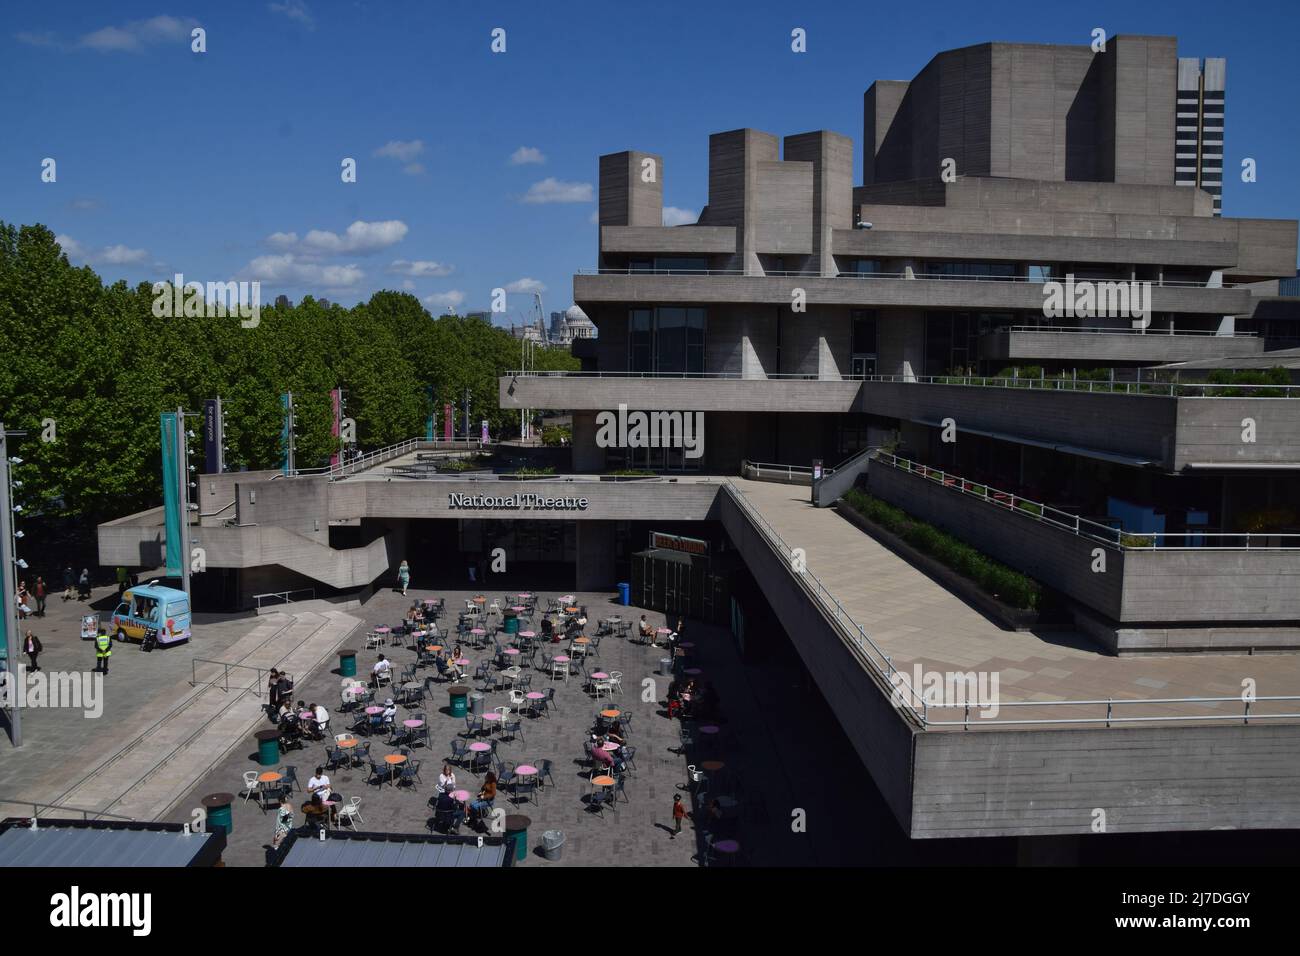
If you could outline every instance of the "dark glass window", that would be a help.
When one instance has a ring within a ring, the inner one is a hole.
[[[877,351],[877,313],[873,310],[853,310],[852,315],[852,352],[856,355],[875,355]]]
[[[958,262],[928,262],[926,268],[927,275],[953,279],[1010,278],[1016,276],[1016,266],[1012,263],[1002,263],[962,261]]]
[[[881,259],[856,259],[853,263],[853,271],[858,274],[877,274],[883,271]]]
[[[657,273],[706,273],[708,269],[708,262],[706,258],[660,257],[655,259],[654,268]]]
[[[706,309],[674,306],[651,309],[632,309],[629,314],[629,371],[652,372],[698,374],[704,371]]]
[[[653,338],[652,321],[652,311],[648,309],[635,309],[630,311],[629,336],[629,370],[639,372],[654,372],[652,361],[652,342]]]

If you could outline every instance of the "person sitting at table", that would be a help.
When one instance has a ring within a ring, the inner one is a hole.
[[[327,824],[329,811],[319,794],[313,794],[309,801],[301,805],[304,816],[304,825],[309,828],[313,826],[323,829]]]
[[[313,776],[307,781],[307,791],[312,794],[319,795],[322,801],[329,801],[332,793],[330,780],[323,766],[317,766]]]
[[[381,653],[376,663],[372,668],[372,678],[371,682],[373,686],[378,686],[378,681],[381,676],[390,676],[392,664]]]
[[[277,849],[293,828],[293,809],[290,804],[281,805],[277,813],[277,819],[272,844],[273,849]]]
[[[492,807],[497,793],[497,778],[494,772],[488,770],[483,786],[479,791],[477,799],[470,803],[469,808],[474,814],[481,814]]]
[[[653,639],[655,631],[648,621],[646,615],[642,614],[638,625],[641,638]]]
[[[314,713],[316,728],[319,735],[323,734],[328,728],[330,721],[330,715],[327,709],[322,705],[313,702],[310,708]]]
[[[614,719],[604,736],[609,740],[622,746],[626,744],[625,740],[622,736],[622,730],[620,722]]]
[[[694,679],[691,679],[682,690],[680,697],[683,716],[691,716],[694,712],[694,705],[696,694],[696,685]]]
[[[387,698],[384,705],[384,709],[382,713],[382,722],[387,727],[391,727],[397,714],[397,708],[393,698]]]
[[[441,792],[429,801],[434,806],[433,830],[445,833],[450,832],[457,803],[449,792]]]
[[[676,717],[682,712],[681,690],[678,681],[674,678],[669,684],[667,692],[667,715],[670,720]]]
[[[440,793],[450,794],[456,790],[456,778],[453,770],[449,762],[444,762],[443,766],[438,779],[436,790]]]
[[[454,646],[447,664],[447,669],[450,674],[453,681],[460,682],[465,679],[465,675],[460,666],[457,662],[463,658],[462,647],[458,644]]]
[[[615,760],[612,754],[604,749],[605,738],[599,736],[594,738],[592,746],[592,757],[594,764],[598,765],[598,769],[607,770],[613,769],[615,765]]]

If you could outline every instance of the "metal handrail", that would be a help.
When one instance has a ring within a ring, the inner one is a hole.
[[[1015,719],[971,717],[971,709],[982,710],[981,702],[950,705],[935,705],[913,687],[908,674],[895,668],[890,657],[877,645],[815,574],[805,566],[804,570],[793,574],[829,614],[833,622],[839,622],[849,633],[852,645],[875,676],[886,681],[894,705],[918,722],[921,730],[947,726],[971,727],[1005,725],[1045,725],[1087,724],[1168,723],[1203,721],[1239,720],[1248,725],[1253,720],[1278,719],[1300,719],[1300,713],[1264,714],[1250,712],[1251,705],[1263,701],[1300,701],[1300,696],[1238,697],[1202,697],[1138,699],[1013,701],[997,702],[998,708],[1033,707],[1107,706],[1106,715],[1093,718],[1037,718]],[[1243,714],[1115,717],[1113,711],[1116,706],[1149,705],[1180,705],[1240,701],[1244,706]],[[728,478],[725,488],[764,535],[769,545],[786,562],[793,562],[793,551],[775,529]],[[963,720],[932,720],[930,710],[954,709],[965,706]],[[874,659],[868,649],[878,655]]]
[[[840,272],[829,277],[819,271],[799,270],[771,270],[758,273],[732,269],[643,269],[628,267],[603,267],[599,269],[580,269],[575,272],[579,275],[606,275],[698,277],[723,276],[750,278],[803,278],[836,279],[899,280],[905,281],[922,280],[995,282],[1041,285],[1062,280],[1050,277],[957,275],[945,273],[895,272]],[[1075,282],[1120,283],[1139,282],[1160,288],[1234,289],[1239,283],[1222,283],[1211,285],[1206,282],[1148,279],[1134,279],[1128,275],[1108,278],[1075,278]]]
[[[7,804],[12,804],[25,807],[29,806],[33,809],[32,817],[40,819],[40,809],[55,810],[81,814],[82,820],[88,820],[94,818],[108,818],[130,822],[134,822],[134,818],[110,813],[69,806],[64,806],[23,799],[15,799],[0,797],[0,806]]]
[[[664,372],[612,371],[589,371],[535,370],[507,370],[502,377],[523,378],[547,377],[592,378],[633,378],[675,380],[704,379],[720,379],[745,381],[784,380],[831,382],[852,381],[862,381],[866,377],[861,374],[841,373],[836,377],[823,377],[816,373],[770,373],[759,376],[751,376],[738,372]]]
[[[214,517],[231,508],[236,506],[239,499],[235,499],[215,511],[206,513],[200,513],[199,518]]]
[[[273,668],[256,666],[196,657],[192,661],[192,678],[190,684],[194,687],[200,686],[197,676],[197,663],[221,665],[223,667],[222,682],[223,690],[230,691],[229,678],[231,668],[254,670],[256,677],[254,684],[250,687],[236,688],[241,691],[252,690],[260,699],[262,684],[261,677],[263,673],[268,675]],[[200,682],[205,686],[215,685],[216,679]],[[292,680],[292,676],[285,672],[280,672]]]
[[[970,376],[962,375],[928,376],[892,374],[863,375],[865,382],[896,383],[969,387],[986,387],[1043,391],[1064,391],[1114,395],[1118,394],[1135,395],[1149,398],[1168,397],[1192,399],[1204,398],[1243,397],[1283,400],[1300,395],[1300,386],[1288,385],[1249,385],[1202,383],[1097,381],[1053,378]],[[1223,395],[1203,394],[1215,391],[1245,391],[1245,395]],[[1283,392],[1283,395],[1258,395],[1253,393],[1266,390]]]
[[[985,482],[978,482],[882,451],[873,456],[875,461],[938,483],[942,487],[1051,525],[1079,536],[1096,540],[1123,551],[1182,550],[1210,551],[1275,550],[1294,550],[1300,547],[1300,533],[1244,532],[1195,532],[1127,531],[1054,508],[1042,502],[993,487]],[[1187,544],[1187,539],[1244,540],[1244,545],[1229,546],[1199,545]],[[1251,539],[1282,539],[1294,542],[1290,547],[1253,543]],[[1165,543],[1165,539],[1181,539],[1185,543],[1180,546]]]
[[[314,598],[315,593],[313,587],[280,592],[271,592],[253,595],[256,606],[260,611],[262,606],[261,601],[262,598],[282,598],[285,604],[293,602],[292,595],[305,593],[310,595],[309,600]]]
[[[1127,326],[1105,327],[1012,325],[989,330],[980,334],[991,335],[1024,332],[1074,333],[1087,334],[1123,334],[1139,336],[1195,336],[1217,338],[1248,338],[1259,337],[1257,332],[1234,332],[1225,334],[1214,330],[1177,330],[1135,329]]]
[[[742,470],[747,467],[753,469],[761,475],[765,470],[778,474],[784,473],[788,478],[793,478],[796,473],[802,477],[811,477],[813,467],[802,465],[791,465],[775,463],[765,463],[755,462],[745,459],[742,463]],[[833,473],[833,469],[824,469],[823,474]]]

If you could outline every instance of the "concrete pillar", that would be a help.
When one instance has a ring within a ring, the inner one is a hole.
[[[599,226],[662,226],[663,159],[660,155],[630,150],[601,156],[599,160],[598,218]],[[598,247],[598,265],[605,266],[603,255]]]
[[[878,324],[877,365],[878,374],[902,376],[910,381],[924,372],[924,313],[917,310],[889,310],[880,312]]]
[[[832,229],[852,229],[853,143],[849,137],[824,130],[785,137],[783,159],[788,162],[811,162],[813,169],[813,237],[812,268],[825,277],[834,277],[837,273],[833,252]]]
[[[615,528],[611,521],[585,521],[576,521],[577,534],[576,551],[576,574],[575,587],[582,591],[598,591],[612,588],[616,584],[615,553]]]
[[[606,469],[606,449],[598,447],[596,443],[596,411],[575,411],[572,416],[573,425],[572,466],[576,473],[600,473]]]
[[[731,225],[737,228],[737,252],[727,268],[742,271],[747,275],[761,275],[762,271],[757,254],[757,184],[759,163],[777,161],[779,140],[774,135],[751,129],[739,129],[711,135],[709,149],[709,194],[706,225]]]

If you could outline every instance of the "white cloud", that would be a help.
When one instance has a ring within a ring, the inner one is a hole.
[[[540,164],[545,163],[546,159],[545,155],[537,148],[533,147],[521,146],[510,156],[509,161],[510,165]]]
[[[102,208],[103,204],[100,200],[92,198],[76,198],[68,202],[68,208],[78,211],[94,211]]]
[[[78,45],[104,52],[141,52],[147,45],[171,42],[176,43],[183,41],[188,45],[192,28],[197,21],[162,15],[148,19],[133,21],[120,26],[108,26],[84,35],[78,40]]]
[[[407,225],[399,220],[368,222],[358,220],[350,225],[342,235],[328,230],[311,230],[300,240],[297,232],[276,232],[266,238],[265,243],[276,250],[295,253],[303,257],[354,254],[364,255],[380,251],[402,241],[408,231]]]
[[[553,177],[549,177],[532,185],[521,201],[532,204],[557,203],[577,203],[593,201],[593,185],[589,183],[560,181]]]
[[[426,170],[422,163],[410,163],[403,168],[403,172],[408,175],[420,175]]]
[[[365,277],[365,273],[356,265],[324,265],[311,261],[304,261],[291,253],[261,256],[252,260],[242,271],[240,277],[284,286],[306,286],[344,291],[355,288]]]
[[[43,47],[50,47],[58,45],[56,36],[51,32],[33,32],[23,31],[15,34],[15,38],[21,42],[32,46]]]
[[[417,277],[438,277],[450,275],[454,268],[447,264],[426,260],[411,261],[401,259],[392,261],[386,271],[390,274]]]
[[[92,265],[139,265],[149,261],[151,257],[147,250],[128,247],[122,244],[116,244],[97,249],[86,247],[69,235],[58,235],[55,239],[69,259]]]
[[[459,290],[452,290],[447,292],[431,294],[424,297],[422,301],[428,306],[449,311],[455,311],[466,298],[466,294]]]
[[[270,12],[282,14],[290,19],[297,21],[309,30],[315,28],[315,21],[305,4],[299,0],[287,0],[281,3],[272,2],[269,6]]]
[[[667,206],[662,209],[662,222],[664,226],[675,226],[695,223],[698,219],[698,213],[692,210],[671,206]]]
[[[390,158],[406,163],[410,162],[424,151],[424,145],[422,140],[417,139],[410,141],[393,140],[373,151],[373,157]]]
[[[416,287],[416,283],[410,279],[405,279],[402,283],[402,288],[407,291],[414,291]]]
[[[530,294],[536,292],[545,292],[547,287],[539,281],[532,278],[524,277],[508,284],[504,287],[507,293],[519,293]]]

